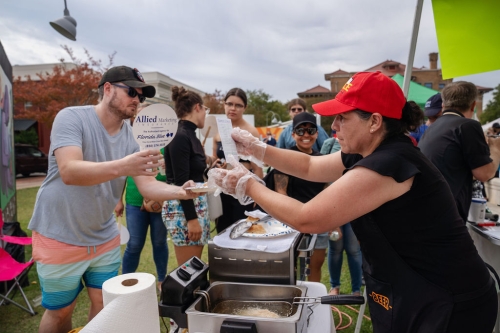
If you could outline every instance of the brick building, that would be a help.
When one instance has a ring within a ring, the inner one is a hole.
[[[429,88],[440,91],[449,83],[454,79],[443,79],[441,69],[437,67],[438,57],[438,53],[429,53],[429,68],[423,67],[419,68],[413,67],[411,80]],[[323,94],[324,100],[334,97],[348,80],[358,71],[352,72],[347,72],[340,69],[331,73],[325,74],[325,80],[330,82],[331,97],[327,97],[326,93]],[[379,71],[384,74],[390,77],[396,74],[404,75],[406,65],[393,60],[387,60],[369,68],[359,71],[369,72]],[[479,94],[476,108],[477,116],[481,115],[483,108],[483,95],[488,92],[493,90],[493,88],[478,86]],[[307,101],[311,98],[307,92],[317,88],[316,87],[297,95]],[[314,97],[318,102],[318,96]]]

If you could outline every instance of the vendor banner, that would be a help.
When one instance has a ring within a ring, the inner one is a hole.
[[[265,138],[266,138],[268,133],[271,133],[271,136],[277,141],[280,135],[283,130],[283,128],[279,127],[256,127],[256,128],[259,133],[260,138],[261,140]]]
[[[498,17],[500,12],[500,0],[479,0],[475,1],[465,0],[432,0],[439,52],[441,59],[442,77],[445,79],[474,74],[496,70],[500,69],[500,48],[497,43],[500,39],[500,21]]]
[[[1,149],[0,158],[0,214],[3,214],[4,221],[15,221],[17,213],[16,210],[15,195],[16,191],[14,143],[13,118],[12,70],[12,67],[0,42],[0,145]]]

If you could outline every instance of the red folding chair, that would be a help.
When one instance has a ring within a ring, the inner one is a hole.
[[[22,282],[26,277],[34,262],[31,258],[27,263],[21,263],[12,258],[12,256],[4,249],[5,243],[9,243],[21,245],[30,245],[32,242],[31,237],[25,237],[9,236],[3,235],[3,227],[4,223],[2,213],[0,209],[0,283],[3,282],[7,290],[5,294],[0,294],[0,306],[6,303],[11,303],[26,311],[32,315],[37,315],[30,303],[22,288]],[[27,306],[26,307],[14,301],[10,295],[15,291],[19,291],[23,298]],[[7,289],[7,282],[12,281],[12,285]]]

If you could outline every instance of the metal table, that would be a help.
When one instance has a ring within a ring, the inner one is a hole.
[[[494,268],[500,276],[500,239],[496,238],[484,233],[485,229],[470,223],[467,223],[468,230],[479,254],[483,260]],[[500,333],[500,306],[497,318],[494,333]],[[497,285],[497,292],[500,304],[500,293]]]

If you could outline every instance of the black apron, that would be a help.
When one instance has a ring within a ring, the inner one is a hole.
[[[486,286],[475,292],[459,295],[455,295],[427,280],[411,268],[399,255],[390,244],[377,225],[368,214],[351,223],[354,231],[359,240],[363,256],[363,268],[367,291],[367,298],[372,319],[373,333],[446,333],[453,308],[455,302],[465,301],[480,296],[490,289],[492,281]]]

